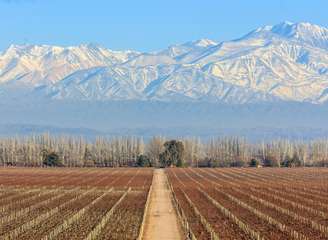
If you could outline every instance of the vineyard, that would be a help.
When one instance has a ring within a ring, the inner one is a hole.
[[[40,239],[44,240],[55,239],[151,239],[149,233],[162,234],[164,228],[167,233],[172,233],[167,226],[175,226],[176,235],[184,235],[180,239],[204,240],[209,239],[286,239],[315,240],[328,239],[328,168],[169,168],[165,169],[141,168],[0,168],[0,239]],[[173,214],[177,220],[165,222],[168,214]],[[155,226],[160,232],[153,232]]]
[[[289,169],[267,168],[258,169],[246,168],[201,169],[191,168],[173,168],[166,170],[172,191],[175,205],[185,233],[191,239],[285,239],[298,239],[303,240],[328,239],[328,169],[307,168]]]
[[[138,239],[148,195],[151,188],[153,173],[153,169],[134,169],[130,168],[110,169],[72,169],[68,168],[46,169],[4,168],[0,170],[0,239],[41,239],[45,240],[56,239]]]

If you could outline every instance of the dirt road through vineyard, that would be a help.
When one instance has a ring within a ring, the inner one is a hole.
[[[172,204],[170,196],[170,191],[166,183],[167,179],[165,173],[163,169],[155,169],[154,173],[153,188],[150,198],[149,208],[146,216],[145,227],[143,238],[145,240],[182,240],[181,232],[179,228],[178,218]]]

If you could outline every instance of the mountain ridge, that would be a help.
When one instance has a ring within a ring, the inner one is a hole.
[[[244,104],[248,103],[290,101],[320,104],[325,103],[328,99],[328,29],[314,24],[284,22],[276,25],[261,27],[237,39],[218,43],[208,39],[202,39],[181,44],[171,45],[166,49],[154,52],[144,53],[130,50],[124,51],[115,51],[93,44],[84,44],[74,47],[62,47],[46,45],[12,45],[0,54],[0,99],[16,99],[20,98],[89,101],[134,100],[220,102],[235,104]]]

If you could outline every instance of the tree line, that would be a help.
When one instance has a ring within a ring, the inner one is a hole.
[[[46,134],[36,136],[0,138],[0,166],[25,166],[36,167],[55,166],[78,167],[126,167],[131,166],[154,167],[166,167],[170,166],[187,167],[256,167],[260,166],[277,167],[296,167],[307,166],[328,167],[328,140],[317,140],[306,142],[301,141],[279,140],[257,143],[252,143],[243,138],[233,137],[214,138],[207,141],[202,141],[198,138],[183,138],[176,140],[170,140],[163,137],[154,137],[146,142],[142,138],[136,137],[99,138],[91,142],[81,137],[56,137]]]

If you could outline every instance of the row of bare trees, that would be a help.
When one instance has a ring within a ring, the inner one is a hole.
[[[69,137],[53,137],[46,134],[36,136],[4,138],[0,139],[0,165],[5,166],[44,166],[55,165],[54,162],[59,161],[61,166],[74,167],[111,167],[136,166],[144,163],[146,158],[149,162],[148,166],[161,166],[161,157],[165,151],[165,143],[168,140],[163,137],[154,137],[148,141],[144,142],[142,138],[134,137],[99,138],[91,142],[83,138]],[[255,143],[251,143],[242,138],[234,137],[228,137],[224,138],[218,138],[207,141],[202,141],[198,138],[184,138],[179,140],[183,146],[179,154],[182,158],[178,165],[197,167],[228,167],[257,166],[259,165],[280,167],[284,166],[288,167],[305,166],[328,166],[328,140],[317,140],[309,142],[282,140],[278,140],[270,142]]]

